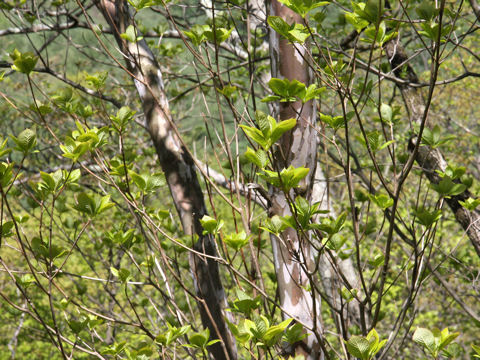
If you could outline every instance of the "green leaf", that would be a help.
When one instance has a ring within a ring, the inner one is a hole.
[[[48,192],[49,193],[53,193],[60,189],[62,182],[63,178],[63,174],[62,170],[57,170],[55,173],[51,174],[40,172],[41,179],[43,180],[38,186],[40,190],[44,190]]]
[[[272,27],[272,29],[278,33],[279,34],[285,37],[288,37],[288,33],[290,30],[290,25],[284,21],[281,17],[277,16],[269,16],[267,19],[268,24]]]
[[[120,354],[121,353],[126,350],[127,341],[123,341],[119,343],[115,343],[112,345],[107,347],[102,351],[101,352],[102,355],[111,355],[115,356]]]
[[[302,24],[294,23],[293,25],[288,32],[287,38],[293,43],[297,43],[302,44],[307,40],[310,35],[310,31],[303,25]]]
[[[298,99],[302,99],[306,93],[306,85],[295,79],[291,80],[285,79],[272,78],[268,83],[268,85],[275,94],[280,97],[280,102],[294,102]]]
[[[122,283],[126,283],[130,278],[130,272],[128,269],[124,269],[122,268],[117,271],[116,275],[120,280]]]
[[[81,321],[73,320],[68,321],[68,324],[71,329],[72,329],[73,333],[77,335],[88,326],[87,325],[88,320],[86,318]]]
[[[3,188],[7,188],[11,183],[13,180],[13,169],[14,163],[9,163],[1,162],[0,165],[0,184]]]
[[[255,165],[260,168],[265,168],[268,162],[268,158],[266,153],[261,149],[259,149],[255,151],[249,147],[247,147],[247,149],[244,155],[247,160]]]
[[[0,136],[0,158],[10,153],[12,150],[6,147],[8,139],[3,140]]]
[[[206,344],[206,346],[210,346],[220,342],[222,341],[218,339],[215,339],[210,341]]]
[[[455,139],[456,139],[456,135],[448,135],[444,137],[441,136],[441,128],[437,125],[432,129],[425,128],[422,135],[422,139],[423,143],[433,148],[436,148],[446,143]]]
[[[66,251],[63,247],[52,244],[44,243],[40,238],[36,237],[32,240],[31,245],[32,249],[36,257],[42,257],[52,261],[66,253]]]
[[[421,1],[419,5],[415,10],[419,17],[424,20],[428,21],[432,20],[433,16],[434,18],[438,12],[438,11],[435,7],[434,3],[430,1],[424,1]]]
[[[463,201],[459,201],[460,205],[461,205],[468,210],[471,211],[475,210],[480,204],[480,198],[475,199],[469,198],[467,200]]]
[[[271,145],[268,138],[265,138],[265,137],[261,130],[257,129],[257,128],[244,125],[240,125],[240,126],[248,137],[266,150],[268,150],[268,149]]]
[[[207,25],[202,25],[196,24],[190,28],[190,31],[184,31],[184,33],[192,42],[195,46],[199,46],[202,42],[207,40],[207,38],[205,34],[205,32],[209,30],[211,28]]]
[[[85,77],[87,84],[97,90],[104,88],[108,75],[108,71],[105,71],[101,72],[97,72],[93,74],[87,74]]]
[[[307,0],[279,0],[279,2],[283,4],[304,18],[306,17],[307,13],[311,11],[316,8],[330,4],[330,1]]]
[[[348,352],[352,355],[362,360],[366,360],[368,359],[369,349],[369,342],[366,338],[358,336],[352,336],[347,342],[346,344]]]
[[[414,214],[417,218],[417,221],[421,224],[427,227],[429,227],[441,218],[442,214],[442,213],[441,209],[434,210],[431,212],[427,209],[423,207],[419,207],[415,212],[414,210]]]
[[[207,27],[209,28],[204,31],[204,35],[207,40],[213,43],[215,43],[219,44],[227,40],[229,37],[234,28],[233,27],[229,29],[223,28],[218,28],[218,26],[215,30],[215,34],[214,36],[213,28]]]
[[[383,210],[385,210],[390,207],[393,206],[394,200],[387,195],[383,194],[376,194],[375,196],[371,195],[369,195],[369,198],[378,206]]]
[[[180,337],[184,335],[189,331],[190,331],[191,326],[189,325],[184,326],[180,328],[178,328],[167,323],[168,331],[165,332],[160,334],[155,338],[155,342],[156,342],[164,346],[168,346],[175,341]]]
[[[202,42],[206,41],[215,42],[215,41],[219,44],[227,40],[233,30],[233,28],[228,29],[219,27],[216,28],[214,34],[212,26],[206,25],[195,24],[197,25],[192,26],[189,31],[184,31],[184,33],[192,42],[195,46],[199,46]]]
[[[81,193],[77,196],[76,203],[73,207],[74,209],[87,215],[91,217],[94,217],[99,214],[114,206],[114,203],[110,203],[110,195],[107,195],[100,198],[100,197],[91,196],[86,193]]]
[[[217,229],[217,220],[207,215],[204,215],[200,221],[201,224],[204,230],[203,234],[213,234]]]
[[[384,0],[369,0],[365,3],[359,3],[356,7],[354,2],[352,2],[352,6],[354,7],[355,13],[358,13],[358,15],[369,22],[374,24],[378,23],[383,15],[384,9]]]
[[[261,296],[259,295],[254,299],[249,296],[241,290],[237,288],[236,291],[237,299],[233,303],[233,310],[236,312],[242,313],[248,317],[251,315],[252,310],[258,308],[261,304]]]
[[[365,140],[366,139],[362,136],[357,136],[356,139],[366,147],[368,142],[369,147],[372,152],[376,152],[384,149],[388,146],[394,142],[394,140],[389,140],[391,141],[384,142],[384,137],[382,133],[376,130],[365,133],[367,141],[367,142]]]
[[[383,103],[382,103],[380,107],[380,112],[383,123],[384,122],[389,124],[393,122],[393,111],[390,105]]]
[[[140,175],[132,171],[128,171],[130,176],[139,189],[146,193],[152,192],[161,187],[166,185],[166,181],[163,173],[151,174],[146,174]]]
[[[374,359],[375,355],[381,350],[387,341],[387,339],[380,341],[379,335],[375,329],[373,329],[367,334],[366,338],[369,342],[369,346],[368,359]]]
[[[208,328],[207,328],[203,330],[203,331],[192,334],[189,338],[190,345],[195,348],[205,349],[207,345],[208,341],[210,337],[210,332]]]
[[[474,356],[474,357],[479,358],[480,358],[480,346],[478,346],[473,344],[471,345],[472,349],[477,353]]]
[[[460,194],[464,192],[467,188],[467,186],[463,184],[455,183],[450,177],[446,176],[444,176],[441,181],[437,184],[430,184],[430,187],[440,194],[442,196],[455,196]]]
[[[14,222],[12,221],[7,221],[5,222],[2,223],[4,224],[0,224],[0,237],[3,238],[13,236],[13,234],[12,230],[14,226]]]
[[[303,104],[304,103],[314,99],[318,99],[319,97],[326,89],[325,87],[319,88],[318,88],[316,84],[311,84],[306,89],[303,95],[299,97]]]
[[[116,115],[111,115],[110,118],[116,130],[120,132],[124,130],[126,128],[127,124],[131,122],[136,112],[129,107],[127,106],[123,106],[117,111]]]
[[[18,136],[18,137],[11,136],[12,139],[15,143],[17,145],[15,149],[22,152],[25,155],[32,151],[33,149],[36,145],[37,144],[36,135],[35,131],[32,130],[27,128],[28,129],[23,130]]]
[[[313,224],[313,219],[314,215],[319,214],[324,214],[330,212],[327,210],[319,210],[320,202],[310,204],[307,200],[300,196],[295,199],[294,207],[296,216],[287,216],[280,218],[286,227],[298,228],[298,224],[303,230],[309,230],[317,228],[318,224]]]
[[[143,37],[137,37],[137,32],[136,28],[132,25],[129,25],[125,31],[125,33],[120,34],[121,38],[122,38],[130,42],[135,43],[143,39]]]
[[[440,349],[444,349],[445,348],[456,339],[459,335],[459,333],[458,332],[454,333],[448,334],[444,336],[442,335],[440,346]],[[447,330],[449,329],[445,329],[443,330]],[[443,334],[443,331],[442,332]]]
[[[296,126],[296,119],[290,119],[286,120],[279,122],[281,123],[276,124],[271,133],[270,142],[273,144],[286,132],[292,129]]]
[[[321,114],[320,115],[320,120],[325,123],[336,132],[337,131],[345,126],[345,120],[343,116],[337,116],[333,117],[329,115]]]
[[[415,330],[415,331],[413,335],[413,341],[414,341],[422,346],[426,347],[427,349],[432,350],[435,348],[435,339],[433,333],[429,330],[425,328],[420,328],[420,327]]]
[[[128,3],[138,11],[143,10],[141,9],[147,8],[151,6],[155,5],[155,1],[147,0],[128,0]]]
[[[29,75],[33,71],[38,60],[38,56],[36,56],[30,52],[21,53],[16,49],[9,55],[13,61],[12,69],[19,72]]]
[[[288,326],[293,320],[292,317],[281,322],[280,324],[269,327],[267,331],[263,334],[262,340],[264,341],[265,345],[270,346],[274,345]]]
[[[251,126],[241,125],[240,126],[248,137],[262,147],[266,151],[287,131],[291,130],[296,124],[296,120],[292,119],[284,120],[277,124],[274,118],[270,116],[264,116],[260,114],[257,114],[257,119],[260,129]],[[267,162],[266,154],[252,151],[254,150],[248,148],[245,154],[247,159],[261,168],[265,166]]]
[[[250,320],[246,319],[238,325],[238,326],[232,323],[227,319],[227,320],[226,320],[230,330],[231,330],[235,337],[238,342],[243,345],[247,343],[252,337],[253,336],[249,330],[245,325],[245,322],[251,322]]]
[[[373,259],[368,260],[368,262],[372,267],[377,268],[378,268],[384,264],[385,258],[383,254],[381,253],[377,253],[373,258]]]
[[[365,29],[364,34],[365,37],[361,40],[371,44],[377,43],[381,46],[397,35],[398,34],[394,31],[387,33],[387,30],[385,21],[383,21],[378,25],[372,24]]]
[[[279,235],[282,231],[286,229],[289,226],[285,226],[281,218],[277,215],[275,215],[271,218],[266,220],[265,227],[260,228],[271,233],[275,235]]]
[[[441,170],[436,170],[440,177],[444,178],[445,177],[449,177],[453,180],[461,178],[466,172],[466,168],[462,166],[457,167],[449,165],[448,165],[444,172],[440,171]]]
[[[289,327],[285,330],[285,339],[289,344],[293,344],[297,343],[301,341],[305,338],[307,337],[307,335],[304,331],[303,326],[299,323],[295,323],[295,324]]]
[[[236,96],[235,94],[237,91],[238,90],[236,86],[230,85],[226,85],[222,88],[217,88],[217,91],[223,95],[227,98],[233,100],[233,102],[236,98]]]
[[[358,14],[354,12],[346,12],[345,15],[346,20],[352,25],[353,25],[356,31],[360,32],[364,29],[369,25],[369,22],[363,18]]]
[[[285,38],[292,43],[298,43],[303,44],[310,35],[310,32],[304,25],[293,22],[291,25],[284,21],[281,17],[275,16],[269,16],[267,20],[268,23],[274,31]]]
[[[251,239],[251,235],[249,236],[244,232],[246,231],[242,231],[238,233],[233,233],[226,236],[225,236],[223,240],[225,243],[236,251],[240,250],[243,247],[248,244],[250,237]]]
[[[26,288],[35,283],[35,279],[33,275],[31,274],[25,274],[20,277],[16,275],[14,275],[15,279],[19,285],[20,285]]]
[[[96,206],[97,210],[96,209],[96,214],[99,214],[110,208],[114,207],[116,205],[108,200],[110,200],[110,195],[105,195],[107,196],[103,196],[100,200],[96,202]]]
[[[252,333],[256,338],[261,340],[267,331],[270,326],[270,324],[268,320],[265,316],[261,315],[254,318],[254,329],[252,329]]]
[[[286,191],[298,186],[299,182],[306,177],[309,172],[308,168],[301,167],[297,168],[291,167],[281,170],[279,177],[278,172],[265,170],[263,173],[257,173],[260,177],[269,183],[276,187],[281,188]]]
[[[347,303],[353,300],[357,291],[354,289],[350,290],[344,286],[341,288],[340,293],[342,297]]]
[[[272,126],[272,124],[276,124],[276,120],[259,110],[255,110],[255,119],[261,132],[266,135],[271,134]]]

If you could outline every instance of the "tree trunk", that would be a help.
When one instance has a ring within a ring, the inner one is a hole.
[[[397,77],[408,80],[407,84],[398,85],[401,91],[405,105],[409,113],[411,123],[420,123],[423,118],[425,110],[425,102],[419,89],[408,84],[413,83],[419,83],[418,78],[413,68],[408,62],[408,57],[398,39],[392,40],[385,44],[384,48],[392,69]],[[473,196],[468,189],[461,194],[447,198],[445,200],[453,212],[457,221],[466,232],[479,257],[480,255],[480,214],[479,210],[469,211],[459,203]],[[426,145],[421,145],[415,159],[431,183],[437,184],[442,180],[437,171],[445,171],[447,164],[442,154],[438,148],[432,148]],[[415,145],[412,141],[409,145],[409,149],[413,149]]]
[[[202,234],[202,227],[199,220],[207,213],[202,191],[197,176],[194,161],[189,153],[182,144],[175,130],[163,84],[161,70],[144,39],[134,44],[119,37],[132,22],[125,2],[104,0],[95,3],[112,29],[122,53],[126,58],[127,68],[133,78],[142,103],[147,127],[156,149],[160,165],[164,173],[177,211],[180,217],[184,233],[188,235],[197,235],[198,239],[193,248],[200,253],[215,257],[217,255],[215,241],[212,236]],[[223,340],[210,348],[211,354],[218,360],[228,359],[233,360],[237,359],[235,341],[225,321],[227,301],[220,277],[218,264],[215,260],[191,253],[190,261],[200,313],[203,325],[209,328],[212,337]]]
[[[301,237],[296,230],[289,228],[282,233],[280,237],[272,236],[272,243],[280,302],[285,317],[291,316],[313,329],[315,333],[320,334],[320,313],[321,305],[319,296],[314,296],[305,288],[311,285],[310,280],[302,265],[309,270],[313,268],[316,255],[310,244],[310,239]],[[281,103],[275,116],[282,120],[297,118],[297,125],[292,131],[285,134],[280,141],[280,148],[276,155],[276,166],[280,170],[291,165],[295,167],[303,166],[309,168],[310,172],[300,184],[299,188],[289,194],[292,199],[298,194],[310,201],[317,160],[317,135],[312,126],[315,122],[315,107],[313,101],[303,105],[298,101],[289,103]],[[300,47],[296,48],[270,29],[270,50],[272,77],[286,78],[290,80],[296,79],[308,86],[311,82],[308,64]],[[305,341],[287,350],[292,355],[304,355],[306,359],[318,359],[323,357],[319,341],[312,333]],[[282,216],[291,215],[291,211],[285,195],[281,190],[272,188],[270,214]],[[294,22],[301,23],[303,19],[285,6],[274,0],[270,4],[270,15],[279,16],[290,24]]]

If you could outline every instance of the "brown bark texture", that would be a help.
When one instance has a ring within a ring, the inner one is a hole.
[[[311,245],[308,235],[300,235],[296,230],[289,228],[282,233],[280,237],[272,236],[272,243],[280,302],[285,317],[292,317],[303,324],[309,327],[319,334],[321,326],[320,321],[320,297],[312,296],[311,292],[305,290],[311,283],[305,269],[312,270],[315,262],[315,252]],[[313,127],[315,120],[315,107],[313,102],[309,102],[303,105],[299,102],[280,103],[275,115],[278,121],[294,118],[298,120],[295,128],[288,132],[280,139],[279,148],[276,154],[276,166],[280,170],[291,165],[295,167],[303,166],[310,169],[309,173],[296,190],[290,192],[289,196],[292,200],[297,196],[302,196],[310,201],[317,162],[317,135]],[[270,29],[270,50],[272,77],[283,78],[291,80],[295,79],[303,83],[307,86],[311,83],[311,78],[305,52],[301,46],[294,46]],[[318,339],[312,334],[301,343],[289,349],[285,349],[287,353],[294,355],[304,355],[307,360],[319,359],[323,357]],[[272,188],[270,214],[282,216],[292,215],[286,196],[281,190]],[[279,16],[289,24],[294,22],[302,23],[303,19],[285,6],[275,0],[270,3],[269,13],[273,16]]]
[[[132,22],[126,2],[102,0],[95,3],[110,26],[125,59],[127,68],[134,80],[143,107],[146,125],[157,152],[160,165],[165,175],[167,183],[177,211],[180,217],[184,233],[198,238],[193,247],[199,253],[209,256],[208,258],[194,253],[190,254],[190,263],[198,304],[203,325],[209,328],[211,337],[223,340],[211,346],[209,350],[216,360],[233,360],[237,359],[235,340],[226,323],[226,311],[227,303],[219,272],[218,263],[212,258],[217,256],[215,240],[211,235],[203,235],[203,230],[199,220],[207,213],[203,195],[197,176],[195,164],[190,154],[183,145],[175,130],[163,84],[161,69],[144,39],[133,44],[119,37]]]

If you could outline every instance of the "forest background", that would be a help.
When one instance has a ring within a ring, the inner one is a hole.
[[[1,0],[0,5],[0,36],[3,44],[0,65],[0,359],[8,359],[394,359],[480,359],[480,197],[479,85],[480,71],[480,6],[477,1],[377,0],[358,1],[272,0],[187,1],[137,0]]]

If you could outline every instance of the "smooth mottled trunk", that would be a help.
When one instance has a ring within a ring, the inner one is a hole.
[[[409,83],[418,83],[418,78],[414,70],[408,62],[408,57],[398,38],[390,41],[384,47],[387,56],[391,66],[396,76],[410,82],[398,85],[401,91],[405,105],[408,111],[411,123],[420,123],[424,117],[425,107],[425,101],[419,88],[410,86]],[[461,194],[447,198],[445,200],[453,212],[457,221],[466,232],[479,257],[480,255],[480,213],[478,210],[470,211],[461,206],[460,201],[464,201],[473,196],[468,189]],[[431,183],[437,184],[442,180],[437,171],[444,172],[447,166],[447,162],[438,148],[432,148],[426,145],[421,145],[415,159]],[[411,151],[415,145],[412,140],[408,147]]]
[[[310,280],[303,268],[314,269],[315,252],[310,244],[310,240],[306,234],[303,239],[296,230],[289,228],[282,233],[280,237],[272,236],[272,243],[275,268],[280,301],[285,317],[291,316],[313,329],[319,334],[321,329],[320,318],[321,305],[319,296],[313,296],[306,288],[310,287]],[[317,135],[313,127],[315,123],[315,109],[313,101],[303,105],[300,101],[288,103],[280,103],[275,115],[280,121],[292,118],[297,118],[297,126],[281,138],[279,149],[276,154],[276,166],[280,170],[291,165],[295,167],[305,166],[311,170],[295,192],[291,190],[290,197],[302,196],[310,201],[317,160]],[[303,49],[299,44],[296,48],[270,29],[270,49],[272,77],[295,79],[308,86],[311,82],[309,67]],[[296,355],[304,355],[306,359],[318,359],[323,357],[319,343],[315,335],[310,335],[307,339],[286,351]],[[282,216],[292,215],[285,195],[281,190],[272,188],[270,214]],[[302,22],[302,18],[288,8],[276,1],[270,1],[270,15],[282,17],[289,24]]]
[[[132,21],[125,2],[121,1],[114,2],[102,0],[96,3],[112,30],[126,62],[127,68],[134,80],[143,107],[147,128],[155,146],[160,165],[163,171],[185,234],[199,237],[193,247],[197,252],[215,257],[217,253],[214,238],[209,235],[203,235],[201,225],[199,221],[207,212],[202,191],[197,176],[194,161],[189,153],[182,144],[175,129],[164,87],[160,68],[148,46],[144,40],[134,43],[128,42],[119,36]],[[228,359],[233,360],[237,358],[234,338],[228,328],[225,320],[227,303],[225,293],[221,282],[218,263],[213,259],[191,254],[190,262],[195,286],[202,323],[210,329],[211,336],[223,340],[209,349],[216,360]]]

